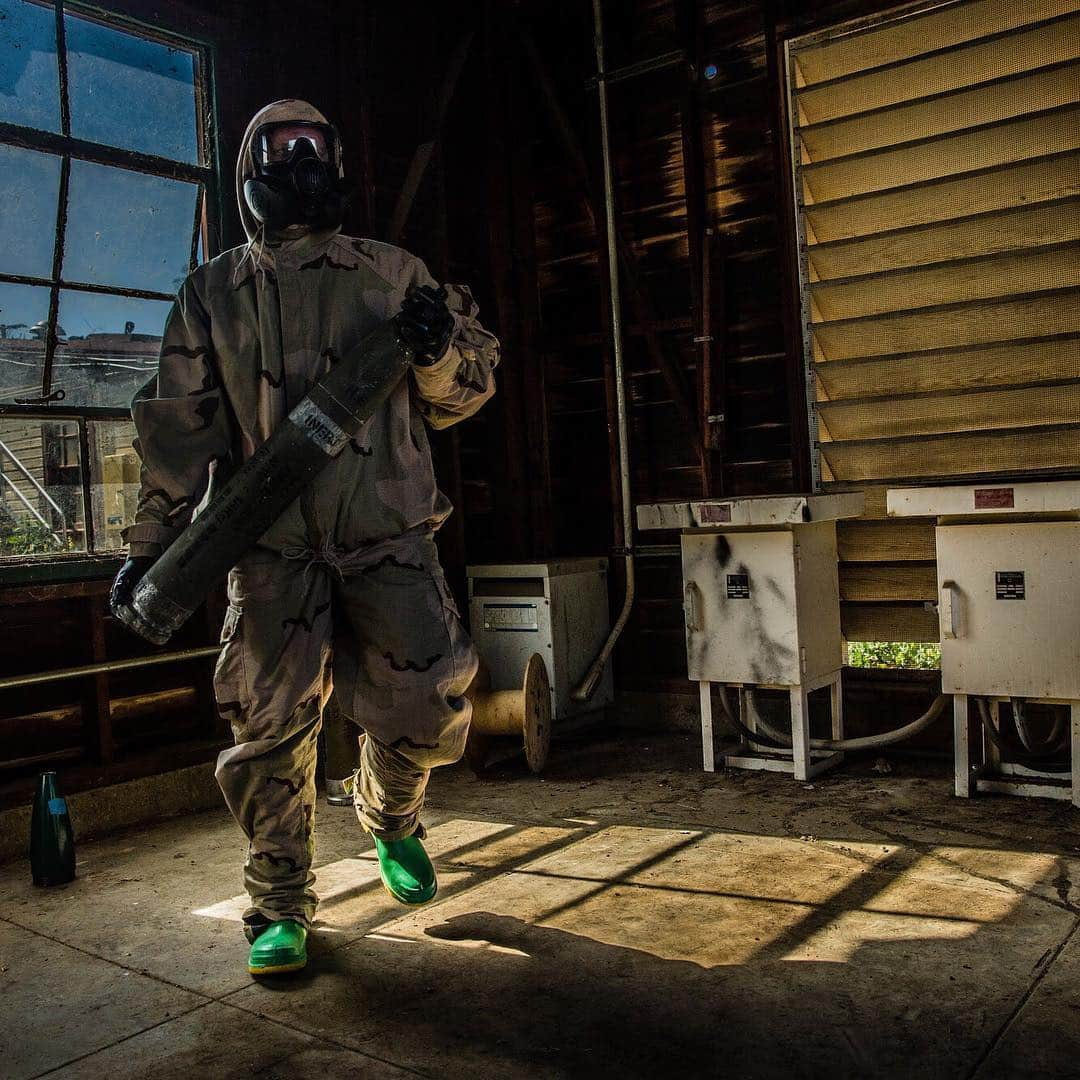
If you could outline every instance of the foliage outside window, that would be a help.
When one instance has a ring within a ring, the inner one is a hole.
[[[911,642],[850,642],[848,646],[850,666],[861,668],[881,668],[917,670],[940,670],[941,660],[940,646],[935,644]]]
[[[155,373],[163,324],[177,287],[203,255],[211,172],[204,84],[207,60],[198,46],[126,26],[71,4],[0,0],[0,284],[0,558],[116,551],[122,546],[120,532],[132,520],[139,481],[129,409],[132,397]]]

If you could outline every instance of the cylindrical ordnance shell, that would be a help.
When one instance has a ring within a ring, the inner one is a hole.
[[[215,583],[250,549],[332,458],[336,457],[391,393],[407,370],[415,354],[398,333],[396,320],[389,320],[370,334],[331,368],[198,516],[154,564],[136,587],[131,604],[115,610],[118,617],[135,632],[157,644],[165,644],[203,601]]]

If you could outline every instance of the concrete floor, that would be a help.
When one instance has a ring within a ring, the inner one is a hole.
[[[79,880],[62,890],[34,890],[25,862],[0,868],[0,1074],[4,1077],[304,1078],[495,1077],[1076,1077],[1080,1073],[1080,814],[1063,804],[1004,798],[953,800],[945,770],[895,758],[888,776],[856,763],[809,786],[772,774],[700,774],[695,739],[677,734],[584,739],[557,748],[543,780],[508,762],[479,782],[464,768],[443,771],[433,784],[427,820],[442,882],[438,901],[415,912],[396,906],[379,886],[372,852],[349,813],[320,806],[318,866],[323,906],[307,972],[260,986],[246,974],[246,947],[237,925],[241,837],[224,812],[205,812],[79,846]]]

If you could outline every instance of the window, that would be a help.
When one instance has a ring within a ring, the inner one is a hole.
[[[0,0],[0,365],[0,557],[116,551],[121,547],[120,530],[133,519],[139,467],[132,445],[131,398],[155,373],[162,327],[177,288],[205,251],[211,168],[204,78],[207,60],[199,46],[127,27],[74,4]]]
[[[936,618],[923,604],[936,596],[932,524],[886,521],[883,495],[888,486],[1010,477],[1016,479],[1080,474],[1080,1],[949,0],[915,5],[788,42],[787,59],[792,152],[800,246],[807,395],[820,487],[864,490],[868,508],[864,520],[840,527],[845,634],[852,640],[936,640]]]

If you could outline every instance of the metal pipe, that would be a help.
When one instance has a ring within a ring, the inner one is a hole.
[[[655,57],[633,63],[606,73],[606,82],[610,84],[679,65],[686,62],[686,52],[682,49],[676,49]],[[586,81],[587,89],[592,90],[598,88],[599,78],[593,78]]]
[[[60,520],[62,529],[66,535],[66,519],[62,509],[52,498],[44,488],[29,471],[17,456],[4,442],[0,440],[0,448],[11,460],[18,470],[52,508],[57,514]]]
[[[622,522],[622,552],[625,562],[626,589],[621,612],[605,643],[581,683],[572,693],[573,700],[587,701],[594,693],[615,645],[628,622],[635,598],[635,572],[630,482],[629,438],[622,344],[622,319],[619,286],[619,263],[615,211],[614,182],[611,157],[602,14],[602,0],[593,0],[594,26],[604,185],[606,232],[612,327]]]
[[[107,662],[4,678],[0,680],[0,691],[8,689],[114,672],[167,663],[198,659],[217,655],[221,652],[222,645],[215,645],[177,651],[170,653]]]
[[[52,527],[19,489],[13,480],[5,473],[0,472],[0,477],[11,489],[18,499],[29,512],[44,528],[48,529],[56,542],[62,546],[63,542],[58,534],[52,530]]]

